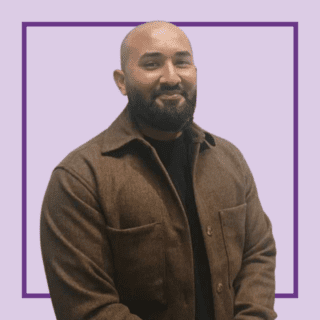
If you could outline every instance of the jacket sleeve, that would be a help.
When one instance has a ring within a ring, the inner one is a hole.
[[[105,230],[106,225],[97,200],[97,196],[90,186],[74,172],[62,168],[58,168],[53,171],[44,199],[42,207],[40,228],[41,246],[43,260],[50,293],[57,320],[110,320],[141,320],[138,316],[131,314],[127,306],[120,303],[119,298],[113,279],[114,274],[112,255]]]
[[[234,316],[234,320],[271,320],[276,319],[277,315],[274,310],[275,292],[275,262],[276,252],[275,241],[273,236],[271,223],[268,217],[263,210],[259,200],[256,186],[251,172],[241,153],[240,152],[241,163],[245,173],[246,185],[246,193],[247,213],[245,227],[245,241],[241,269],[234,282],[235,297]]]

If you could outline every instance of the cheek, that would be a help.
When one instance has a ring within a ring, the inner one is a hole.
[[[141,88],[148,89],[151,87],[155,86],[157,82],[159,79],[159,74],[156,72],[145,72],[140,69],[141,70],[137,69],[130,75],[130,80],[135,86],[139,86]]]
[[[189,93],[194,93],[192,92],[196,91],[197,87],[197,82],[195,77],[195,79],[193,78],[185,78],[184,86],[186,91],[191,92]]]
[[[148,100],[157,86],[157,82],[155,78],[150,76],[137,75],[137,76],[131,78],[127,83],[127,90],[131,90],[128,92],[139,92],[139,93],[144,99]]]
[[[181,78],[183,83],[184,83],[185,87],[191,90],[195,88],[196,88],[197,84],[197,74],[195,70],[181,70],[180,75]]]

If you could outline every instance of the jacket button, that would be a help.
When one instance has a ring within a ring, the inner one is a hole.
[[[217,292],[220,293],[222,292],[223,288],[223,284],[222,283],[218,283],[217,288]]]
[[[208,225],[207,230],[207,235],[211,236],[213,233],[213,231],[210,225],[209,227]]]

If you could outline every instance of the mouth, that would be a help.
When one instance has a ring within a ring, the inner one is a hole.
[[[175,100],[180,99],[183,97],[179,94],[177,93],[165,93],[167,94],[163,94],[158,97],[158,98],[168,100]]]

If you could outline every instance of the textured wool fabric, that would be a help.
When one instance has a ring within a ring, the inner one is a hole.
[[[58,320],[100,319],[125,320],[151,319],[160,320],[195,320],[195,292],[192,241],[185,208],[169,175],[154,149],[130,120],[126,108],[109,128],[71,153],[54,169],[43,201],[40,230],[42,254],[52,302]],[[274,277],[276,249],[270,221],[261,206],[252,174],[240,151],[230,142],[202,130],[195,123],[186,132],[192,141],[193,155],[192,164],[193,191],[210,269],[215,315],[215,320],[271,320],[277,318],[274,309],[275,281]]]

